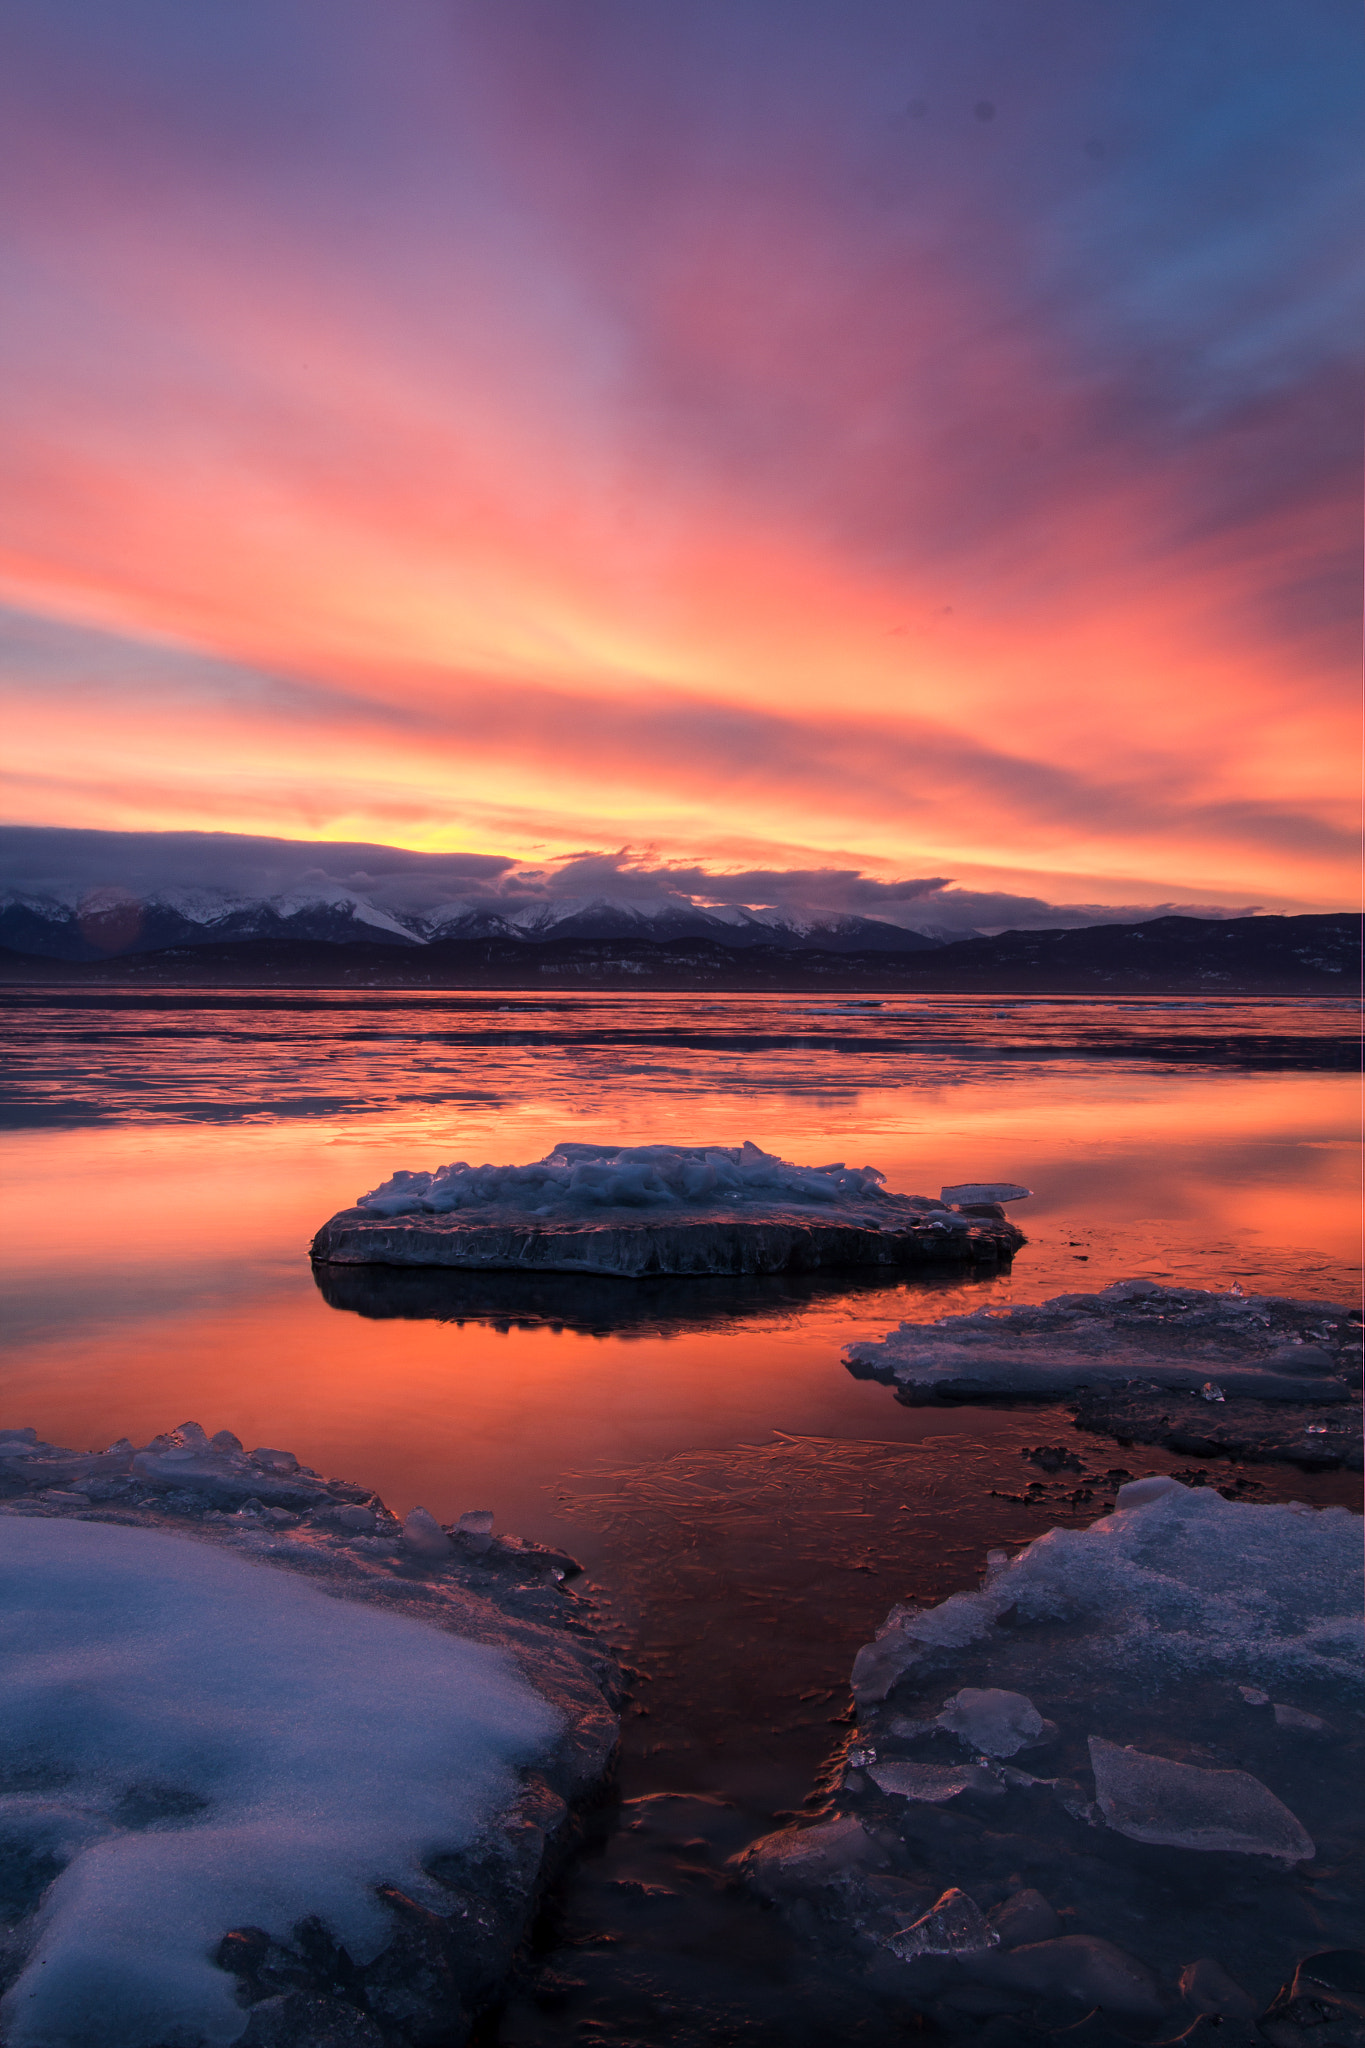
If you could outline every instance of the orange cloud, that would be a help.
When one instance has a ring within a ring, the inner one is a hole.
[[[0,588],[20,616],[9,661],[11,815],[54,823],[186,824],[521,850],[630,840],[688,857],[790,847],[909,872],[950,869],[1070,900],[1095,888],[1335,907],[1355,891],[1357,717],[1332,569],[1350,535],[1352,474],[1332,429],[1341,350],[1279,339],[1274,307],[1234,350],[1229,306],[1181,304],[1175,259],[1135,279],[1104,269],[1100,230],[1142,194],[1093,195],[1083,163],[1043,176],[1042,116],[1019,157],[985,160],[970,129],[912,164],[903,121],[856,129],[804,53],[796,95],[759,101],[755,135],[728,121],[699,73],[661,141],[624,115],[599,133],[595,79],[568,63],[560,110],[522,36],[457,16],[468,76],[439,69],[459,119],[438,120],[413,47],[364,72],[365,46],[330,53],[312,155],[290,156],[267,108],[260,164],[159,117],[143,136],[111,85],[103,122],[75,120],[93,84],[71,50],[46,80],[48,125],[17,109],[15,243],[26,269],[11,354],[10,488],[0,506]],[[348,93],[369,109],[376,136],[341,141]],[[716,123],[714,155],[678,150],[688,122]],[[1292,281],[1286,244],[1266,235],[1265,277]],[[881,91],[872,66],[844,83],[861,106]],[[229,136],[255,103],[207,109]]]

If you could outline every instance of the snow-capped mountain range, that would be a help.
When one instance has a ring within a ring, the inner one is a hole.
[[[422,947],[438,942],[495,938],[537,943],[553,940],[654,940],[705,938],[736,948],[770,944],[837,952],[926,950],[971,933],[908,929],[885,920],[851,914],[802,918],[772,910],[698,907],[684,897],[636,901],[626,897],[563,898],[503,910],[484,902],[454,901],[418,912],[383,908],[358,891],[329,885],[263,897],[206,890],[165,888],[141,897],[115,888],[55,893],[13,892],[0,899],[0,944],[21,953],[62,960],[90,960],[171,947],[267,939]]]

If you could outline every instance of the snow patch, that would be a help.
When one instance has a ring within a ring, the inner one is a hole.
[[[747,1141],[738,1147],[628,1146],[561,1143],[544,1159],[528,1165],[470,1165],[461,1160],[432,1172],[403,1170],[358,1199],[357,1208],[384,1216],[509,1208],[540,1217],[576,1217],[614,1207],[742,1211],[781,1205],[861,1211],[890,1199],[883,1190],[885,1176],[870,1166],[850,1168],[838,1163],[820,1167],[797,1167]]]
[[[66,1865],[45,1896],[34,1950],[1,2007],[11,2048],[140,2048],[181,2036],[216,2044],[236,2041],[247,2025],[230,1977],[210,1960],[218,1940],[234,1926],[258,1925],[282,1940],[304,1916],[319,1915],[361,1963],[385,1948],[392,1926],[372,1887],[387,1880],[438,1903],[422,1866],[433,1854],[466,1843],[515,1793],[514,1767],[546,1753],[559,1734],[560,1717],[528,1684],[509,1655],[381,1609],[332,1598],[288,1574],[246,1563],[204,1543],[130,1527],[8,1517],[0,1521],[0,1739],[13,1791],[0,1796],[0,1842],[17,1854],[50,1853]]]

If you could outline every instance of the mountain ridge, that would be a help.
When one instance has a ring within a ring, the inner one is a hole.
[[[165,889],[145,898],[114,888],[63,897],[16,891],[0,902],[0,946],[38,957],[86,963],[177,948],[263,941],[385,946],[420,950],[445,943],[498,940],[524,945],[568,941],[707,939],[738,949],[777,943],[837,952],[859,950],[920,951],[944,943],[942,937],[855,914],[803,917],[770,911],[702,908],[683,899],[569,898],[502,909],[485,902],[452,901],[425,911],[390,912],[357,891],[338,887],[258,899],[193,889]]]

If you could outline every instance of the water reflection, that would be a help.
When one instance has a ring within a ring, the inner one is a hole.
[[[904,1277],[857,1271],[749,1276],[654,1276],[637,1279],[574,1273],[467,1272],[448,1269],[314,1264],[313,1279],[328,1307],[374,1320],[432,1321],[449,1324],[485,1323],[502,1332],[543,1327],[625,1339],[789,1325],[816,1309],[884,1318],[895,1315],[909,1303]],[[915,1272],[915,1300],[953,1296],[968,1282],[960,1265]]]
[[[24,1128],[133,1119],[240,1123],[281,1116],[323,1120],[353,1114],[407,1114],[418,1104],[477,1114],[516,1109],[533,1090],[579,1112],[617,1115],[626,1093],[696,1095],[699,1085],[752,1097],[810,1095],[848,1103],[861,1089],[913,1083],[1011,1088],[1064,1068],[1140,1062],[1155,1070],[1196,1066],[1226,1071],[1355,1071],[1357,1046],[1352,1005],[1333,999],[983,1001],[975,998],[897,998],[855,1015],[799,997],[513,997],[196,992],[0,990],[9,1053],[0,1093],[0,1125]]]

